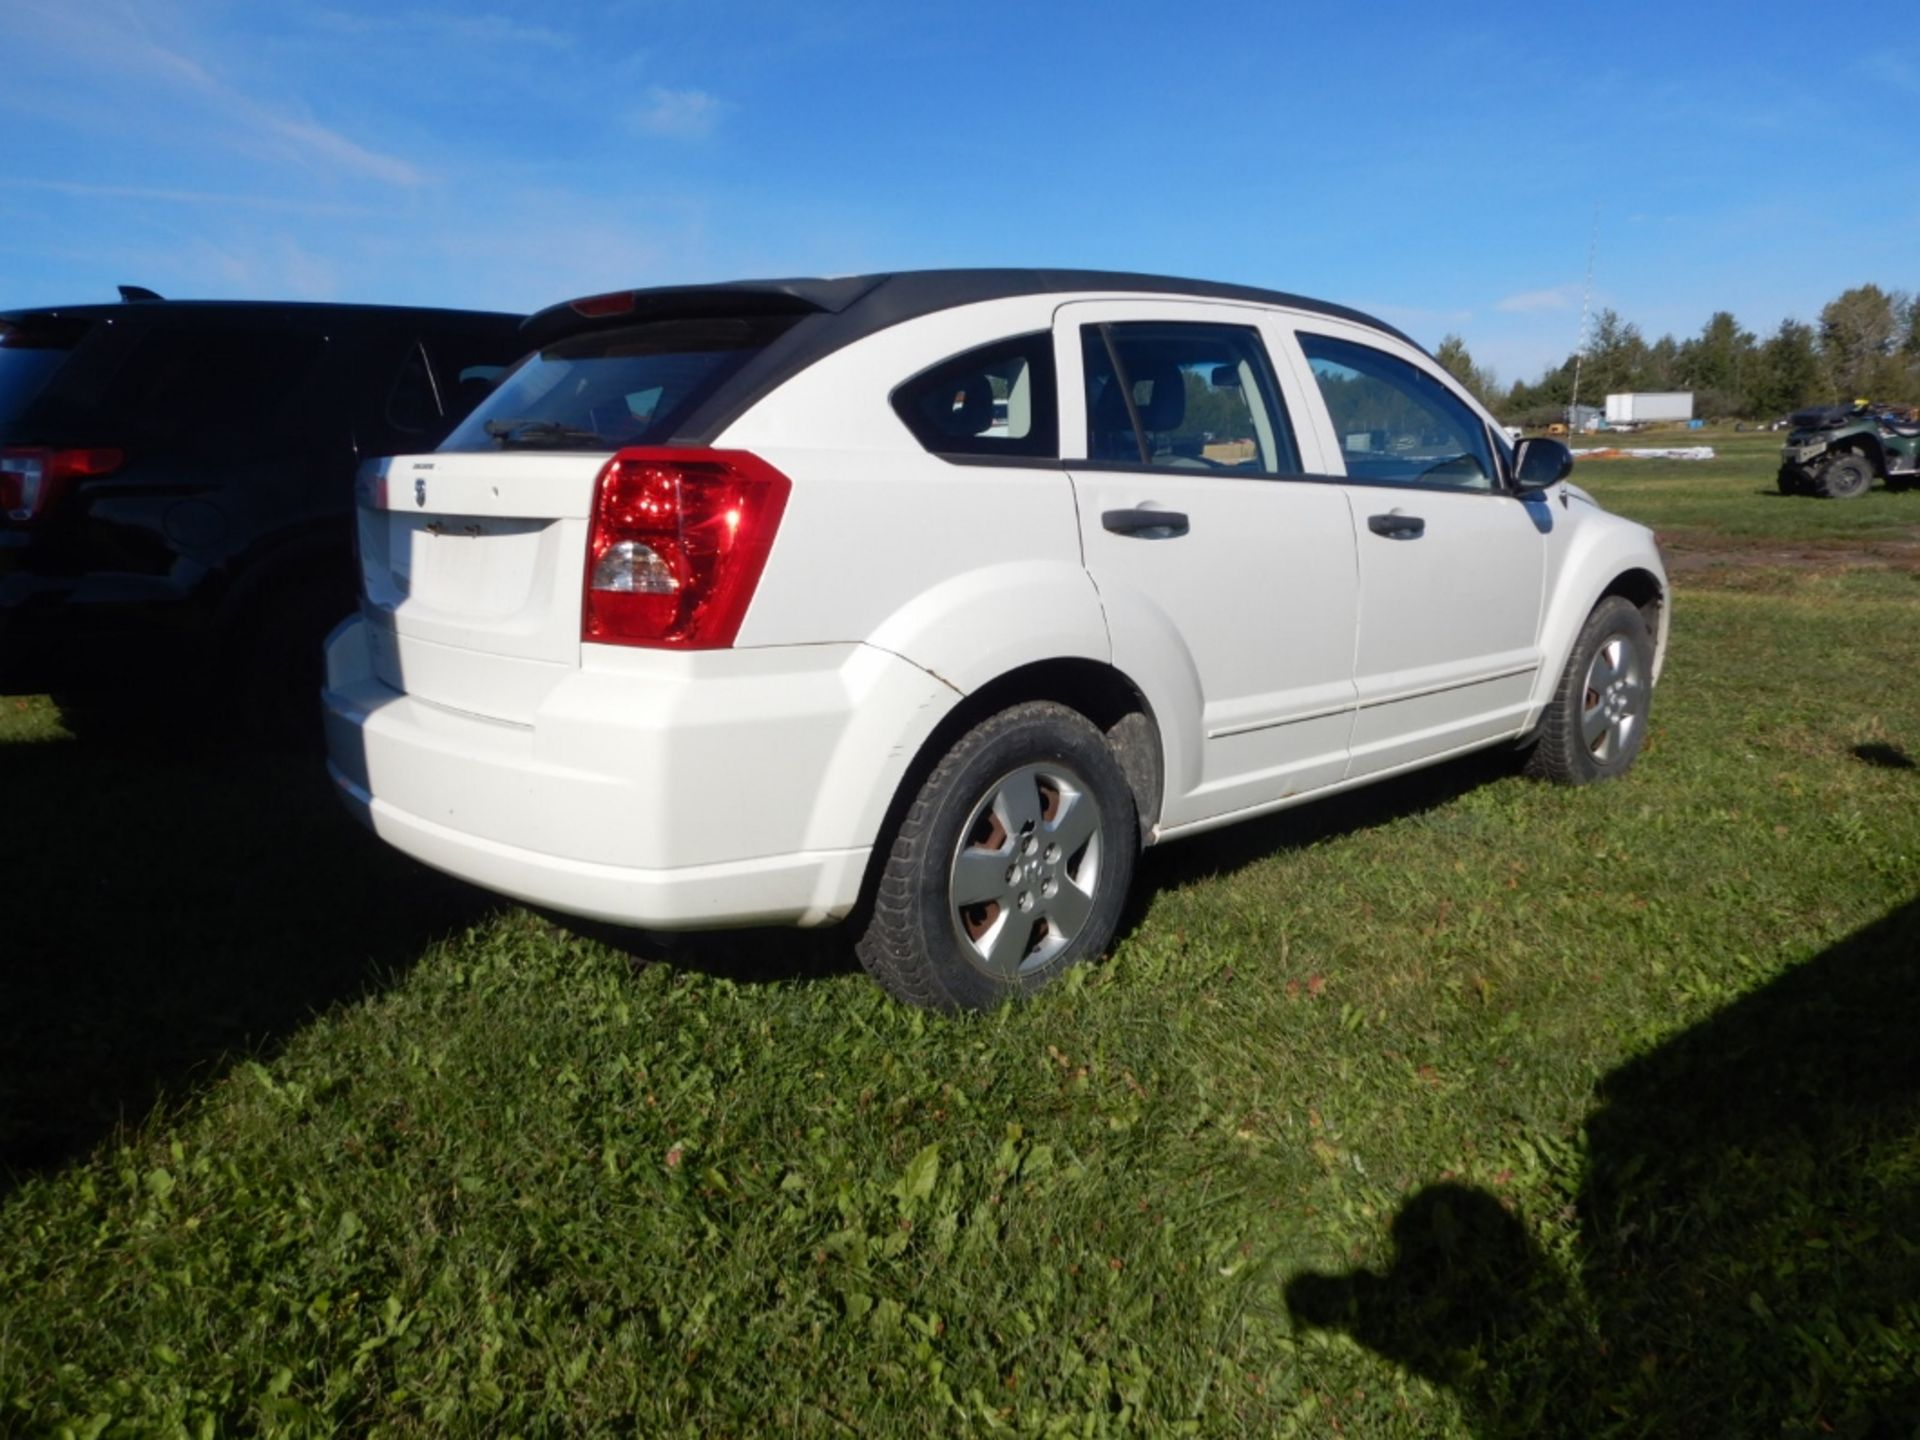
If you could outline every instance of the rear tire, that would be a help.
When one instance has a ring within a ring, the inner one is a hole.
[[[1871,487],[1874,477],[1874,467],[1866,457],[1856,452],[1851,452],[1834,459],[1821,469],[1814,481],[1816,493],[1825,499],[1853,499],[1866,494]]]
[[[1051,702],[1028,702],[991,716],[961,737],[927,776],[892,836],[870,915],[855,948],[863,967],[895,998],[927,1008],[977,1010],[1035,992],[1073,964],[1100,955],[1114,934],[1131,880],[1138,846],[1138,826],[1131,787],[1101,732],[1080,713]]]
[[[1529,775],[1564,785],[1583,785],[1621,775],[1630,767],[1644,744],[1652,690],[1653,643],[1639,609],[1620,595],[1603,598],[1581,629],[1525,767]]]

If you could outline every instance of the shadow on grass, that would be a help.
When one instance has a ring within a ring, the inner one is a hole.
[[[1916,768],[1916,762],[1898,746],[1882,742],[1866,742],[1853,746],[1851,753],[1858,759],[1875,767],[1899,770],[1911,770]]]
[[[1575,1210],[1577,1271],[1564,1271],[1541,1254],[1526,1223],[1488,1192],[1457,1184],[1432,1184],[1410,1199],[1392,1222],[1393,1262],[1385,1271],[1298,1275],[1286,1290],[1297,1321],[1342,1331],[1414,1373],[1455,1388],[1482,1435],[1666,1434],[1905,1435],[1920,1431],[1920,1026],[1920,901],[1914,901],[1608,1076],[1587,1126],[1587,1163]]]
[[[1270,856],[1441,806],[1482,785],[1515,774],[1519,762],[1515,751],[1483,751],[1458,760],[1145,852],[1116,933],[1116,942],[1139,927],[1157,892],[1232,873]],[[788,929],[726,930],[669,935],[551,914],[552,923],[626,954],[634,967],[663,964],[745,984],[775,984],[855,973],[860,968],[853,949],[859,918],[811,932]]]
[[[337,804],[318,758],[68,741],[0,743],[0,793],[6,804],[0,851],[0,1194],[26,1175],[57,1167],[239,1053],[271,1052],[316,1013],[358,997],[403,971],[428,941],[478,919],[492,902],[482,893],[419,867],[365,835]]]

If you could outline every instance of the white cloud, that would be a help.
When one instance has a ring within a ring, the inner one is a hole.
[[[1578,288],[1569,284],[1557,287],[1517,293],[1496,301],[1495,310],[1508,313],[1529,313],[1570,308],[1578,296]]]
[[[288,198],[272,195],[111,184],[101,184],[25,178],[0,178],[0,186],[43,191],[84,199],[101,199],[255,210],[300,215],[354,217],[374,213],[369,207]]]
[[[259,153],[263,147],[278,159],[407,188],[423,184],[425,177],[409,161],[373,149],[284,105],[270,104],[231,85],[185,52],[146,36],[144,18],[134,8],[110,6],[98,12],[26,3],[13,10],[0,32],[13,31],[8,47],[18,61],[22,48],[43,47],[87,74],[110,70],[150,80],[164,88],[198,101],[219,123],[229,148],[242,153]],[[150,103],[130,98],[127,110],[164,114],[168,102]]]
[[[646,134],[676,138],[701,138],[710,134],[724,107],[723,102],[708,92],[697,89],[674,89],[655,85],[647,92],[648,105],[630,117],[635,127]]]
[[[340,11],[321,11],[310,16],[314,26],[337,34],[354,36],[410,34],[431,39],[512,50],[534,48],[556,50],[572,48],[572,36],[543,26],[529,25],[499,14],[416,9],[389,15],[356,15]]]

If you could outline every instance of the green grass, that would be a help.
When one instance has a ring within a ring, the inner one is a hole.
[[[1656,528],[1667,542],[1683,548],[1765,550],[1768,541],[1811,550],[1890,546],[1911,565],[1920,566],[1920,491],[1892,492],[1880,483],[1857,501],[1821,502],[1809,497],[1780,495],[1775,479],[1784,432],[1735,432],[1729,429],[1704,431],[1664,430],[1624,437],[1601,435],[1576,437],[1576,446],[1600,446],[1615,440],[1622,446],[1713,445],[1717,459],[1705,462],[1644,460],[1583,463],[1576,479],[1609,506]]]
[[[1577,792],[1527,784],[1494,755],[1150,854],[1140,902],[1114,955],[1018,1010],[951,1020],[892,1006],[831,947],[728,936],[654,963],[417,869],[352,828],[305,764],[106,749],[65,739],[48,703],[0,701],[0,870],[9,884],[0,1016],[0,1139],[16,1178],[0,1199],[0,1433],[862,1435],[1904,1434],[1920,1423],[1920,769],[1920,579],[1859,541],[1898,541],[1920,523],[1920,494],[1841,504],[1770,498],[1770,445],[1709,466],[1581,471],[1608,503],[1739,554],[1683,574],[1649,752],[1624,782]],[[1748,538],[1855,546],[1799,565],[1741,550]]]

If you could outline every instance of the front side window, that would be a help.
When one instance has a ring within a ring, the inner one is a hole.
[[[485,451],[508,447],[602,450],[659,443],[672,435],[680,420],[795,322],[793,316],[751,316],[728,318],[663,320],[569,336],[527,356],[510,370],[439,447],[443,452]]]
[[[1431,375],[1413,365],[1371,347],[1303,332],[1298,338],[1326,404],[1350,479],[1438,488],[1492,491],[1495,469],[1485,426],[1469,407]]]
[[[1258,333],[1249,327],[1184,322],[1126,322],[1083,327],[1082,344],[1088,423],[1087,452],[1089,461],[1170,468],[1276,474],[1298,474],[1298,454],[1285,411],[1277,398]]]
[[[946,360],[900,385],[891,397],[896,412],[921,444],[934,454],[950,457],[1056,458],[1059,451],[1055,380],[1051,336],[1042,332],[999,341]]]

